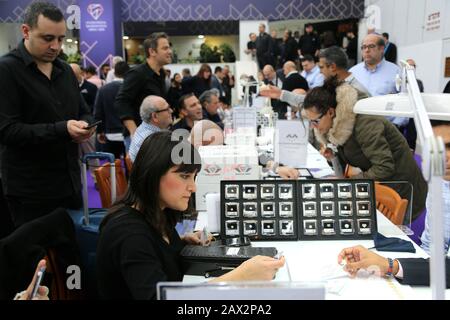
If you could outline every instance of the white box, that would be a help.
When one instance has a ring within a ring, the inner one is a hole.
[[[236,145],[255,146],[256,144],[256,137],[255,133],[245,133],[236,132],[232,133],[229,133],[225,135],[225,141],[224,141],[226,145]]]

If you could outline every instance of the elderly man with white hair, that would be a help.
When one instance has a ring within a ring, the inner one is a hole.
[[[137,154],[144,140],[153,133],[169,128],[173,121],[172,116],[173,110],[167,102],[166,100],[158,96],[150,95],[144,99],[140,107],[140,114],[142,122],[136,130],[131,142],[129,153],[130,158],[134,162]]]

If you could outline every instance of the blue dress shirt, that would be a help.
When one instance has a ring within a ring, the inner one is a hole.
[[[131,142],[129,153],[131,160],[134,162],[138,152],[144,140],[153,133],[161,131],[162,130],[158,127],[152,124],[144,122],[142,122],[136,130]]]
[[[355,77],[369,92],[373,96],[377,96],[397,93],[396,87],[395,85],[396,75],[400,73],[400,68],[396,65],[383,59],[376,67],[374,70],[368,69],[366,63],[362,62],[356,65],[349,70]],[[397,126],[405,126],[408,124],[409,118],[388,116],[387,119]]]
[[[317,87],[323,86],[324,82],[324,77],[322,73],[320,72],[320,68],[316,65],[310,72],[302,71],[301,74],[307,81],[310,89]]]

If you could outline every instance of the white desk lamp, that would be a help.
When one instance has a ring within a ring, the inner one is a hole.
[[[445,299],[445,291],[446,285],[443,223],[442,192],[442,180],[445,173],[445,147],[441,137],[435,137],[432,130],[430,119],[450,121],[450,94],[421,94],[418,86],[413,67],[401,60],[402,72],[401,93],[368,98],[358,101],[354,109],[354,113],[387,116],[394,116],[414,118],[414,121],[422,148],[422,171],[425,179],[429,185],[429,191],[434,196],[431,206],[432,213],[431,218],[431,242],[430,277],[432,292],[432,298],[441,300]]]

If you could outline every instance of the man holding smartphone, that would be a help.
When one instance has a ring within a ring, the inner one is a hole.
[[[16,49],[0,58],[0,134],[0,143],[2,147],[2,180],[5,197],[9,206],[15,227],[49,213],[58,207],[69,208],[81,208],[81,184],[78,148],[78,144],[88,139],[94,133],[95,128],[90,129],[86,128],[93,120],[78,88],[78,82],[69,65],[58,58],[66,31],[66,26],[62,12],[51,3],[34,2],[26,10],[21,28],[24,39]]]

